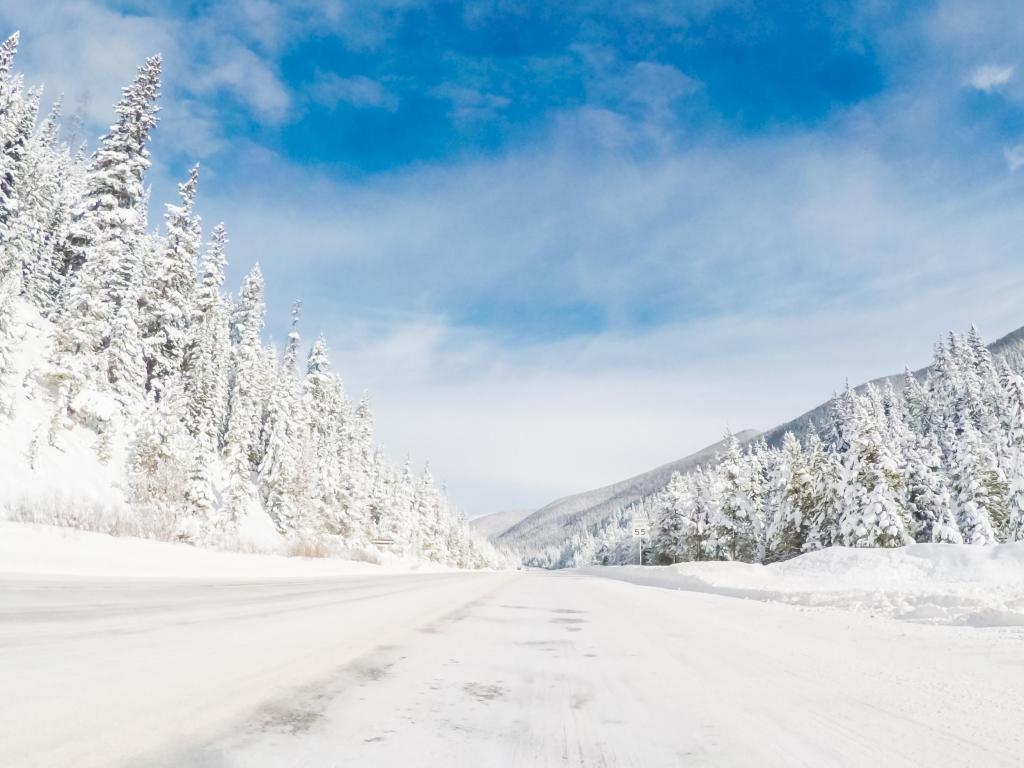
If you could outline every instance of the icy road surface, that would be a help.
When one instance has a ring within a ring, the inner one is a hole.
[[[1024,749],[1024,640],[1019,629],[926,626],[854,614],[652,588],[577,573],[511,573],[253,579],[110,579],[28,576],[0,576],[0,764],[7,766],[204,766],[212,768],[379,766],[910,766],[1019,765]]]

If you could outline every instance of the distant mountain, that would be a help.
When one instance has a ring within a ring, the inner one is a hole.
[[[533,513],[532,509],[525,510],[511,510],[501,511],[481,516],[468,521],[471,528],[481,535],[489,539],[495,539],[529,515]]]
[[[495,542],[523,551],[542,549],[550,545],[559,545],[577,528],[590,526],[603,520],[612,512],[633,503],[665,486],[674,472],[686,473],[700,465],[710,463],[723,448],[723,442],[719,441],[691,455],[622,481],[597,489],[559,499],[530,514],[495,538]],[[746,430],[735,435],[743,443],[758,437],[756,431]]]

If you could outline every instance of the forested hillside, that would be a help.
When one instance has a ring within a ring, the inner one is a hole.
[[[373,419],[367,397],[352,401],[332,367],[325,338],[316,339],[306,354],[299,335],[299,304],[283,351],[264,345],[264,282],[258,265],[253,265],[236,298],[224,294],[224,278],[230,239],[223,223],[204,231],[196,205],[201,173],[193,166],[179,186],[179,200],[164,207],[159,228],[151,227],[146,172],[151,162],[147,144],[158,123],[161,58],[146,60],[116,106],[114,123],[92,153],[64,141],[59,104],[40,119],[41,89],[28,87],[12,68],[19,40],[15,33],[0,46],[0,508],[9,517],[228,548],[250,547],[375,557],[374,540],[392,540],[388,551],[454,565],[481,567],[500,562],[493,548],[473,532],[427,471],[389,464],[373,440]]]
[[[650,532],[644,562],[668,563],[692,560],[778,561],[824,547],[896,547],[915,542],[985,545],[1024,539],[1024,386],[1015,334],[994,346],[1001,354],[994,356],[973,327],[966,335],[952,333],[936,344],[933,365],[917,374],[907,370],[899,387],[887,379],[882,386],[867,384],[860,393],[849,387],[830,401],[817,428],[810,420],[801,439],[787,430],[776,447],[762,437],[745,445],[727,433],[724,448],[713,460],[687,473],[676,473],[662,490],[615,510],[594,525],[569,530],[562,545],[523,549],[529,563],[550,567],[637,562],[640,552],[632,530],[643,526]]]
[[[518,521],[499,535],[495,541],[521,552],[560,551],[566,538],[566,531],[577,532],[599,525],[621,510],[636,504],[661,489],[675,473],[686,473],[713,460],[724,444],[720,441],[688,456],[633,477],[593,490],[557,499]],[[740,441],[754,439],[758,435],[753,430],[738,434]]]
[[[781,447],[785,434],[789,432],[802,439],[806,437],[809,430],[817,423],[823,423],[828,417],[831,401],[826,401],[815,408],[783,424],[766,431],[763,436],[768,445],[775,447]],[[994,341],[988,348],[993,355],[1004,360],[1013,370],[1024,370],[1024,326]],[[900,390],[906,379],[906,371],[904,373],[878,378],[854,388],[857,392],[864,393],[869,385],[883,389],[890,384]],[[930,367],[926,367],[912,372],[919,381],[924,381]]]

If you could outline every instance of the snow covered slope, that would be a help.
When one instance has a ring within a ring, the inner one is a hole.
[[[11,404],[11,414],[0,421],[0,502],[0,518],[59,525],[111,534],[173,539],[172,531],[159,520],[147,519],[133,512],[127,498],[128,489],[124,471],[139,413],[122,413],[118,404],[98,392],[71,402],[68,415],[57,412],[44,380],[52,366],[48,358],[53,346],[54,326],[25,301],[15,301],[15,321],[21,335],[14,354],[15,385],[4,391]],[[228,548],[265,552],[282,551],[285,543],[268,516],[257,506],[239,520],[238,530]],[[218,456],[210,459],[212,480],[219,495],[224,494],[222,469]],[[102,436],[88,426],[99,423],[111,439],[101,450]],[[98,457],[104,450],[109,455],[106,461]]]
[[[14,351],[12,368],[16,373],[4,393],[10,404],[11,415],[0,420],[0,518],[4,512],[17,519],[53,521],[73,525],[76,518],[95,521],[98,529],[114,530],[127,521],[128,509],[124,494],[121,471],[125,461],[126,440],[122,428],[109,447],[112,459],[104,464],[97,459],[98,433],[88,428],[75,429],[70,419],[55,418],[53,401],[37,381],[48,367],[47,355],[52,346],[52,324],[42,318],[27,302],[16,301],[14,323],[20,330],[20,342]]]
[[[832,547],[770,565],[735,562],[690,562],[669,566],[590,567],[583,572],[644,585],[812,607],[829,607],[910,621],[983,627],[1003,626],[1024,627],[1024,542],[986,547],[951,546],[946,544],[918,544],[895,549]]]
[[[469,521],[470,526],[479,534],[491,539],[496,538],[534,512],[531,508],[527,510],[505,510],[478,517]]]
[[[601,488],[565,497],[550,503],[511,527],[497,538],[498,542],[522,551],[543,549],[548,546],[559,545],[576,529],[593,525],[603,520],[616,510],[629,505],[663,488],[675,472],[685,473],[701,465],[711,463],[723,447],[723,441],[719,441],[691,455],[641,474]],[[741,443],[757,437],[758,432],[747,430],[736,434]]]

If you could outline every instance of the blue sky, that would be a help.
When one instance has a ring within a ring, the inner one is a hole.
[[[427,457],[470,513],[531,506],[672,460],[716,439],[725,428],[766,428],[823,400],[835,386],[926,362],[933,338],[974,321],[990,339],[1022,325],[1024,148],[1024,10],[1017,2],[952,0],[925,2],[502,2],[136,2],[0,0],[0,23],[23,32],[20,69],[82,115],[90,139],[111,121],[110,106],[143,57],[159,50],[167,62],[162,117],[154,145],[153,202],[167,200],[193,160],[203,162],[200,208],[207,223],[228,222],[234,284],[257,259],[269,278],[269,337],[283,338],[291,299],[304,299],[306,338],[324,330],[350,390],[369,389],[375,398],[379,435],[393,456]]]

